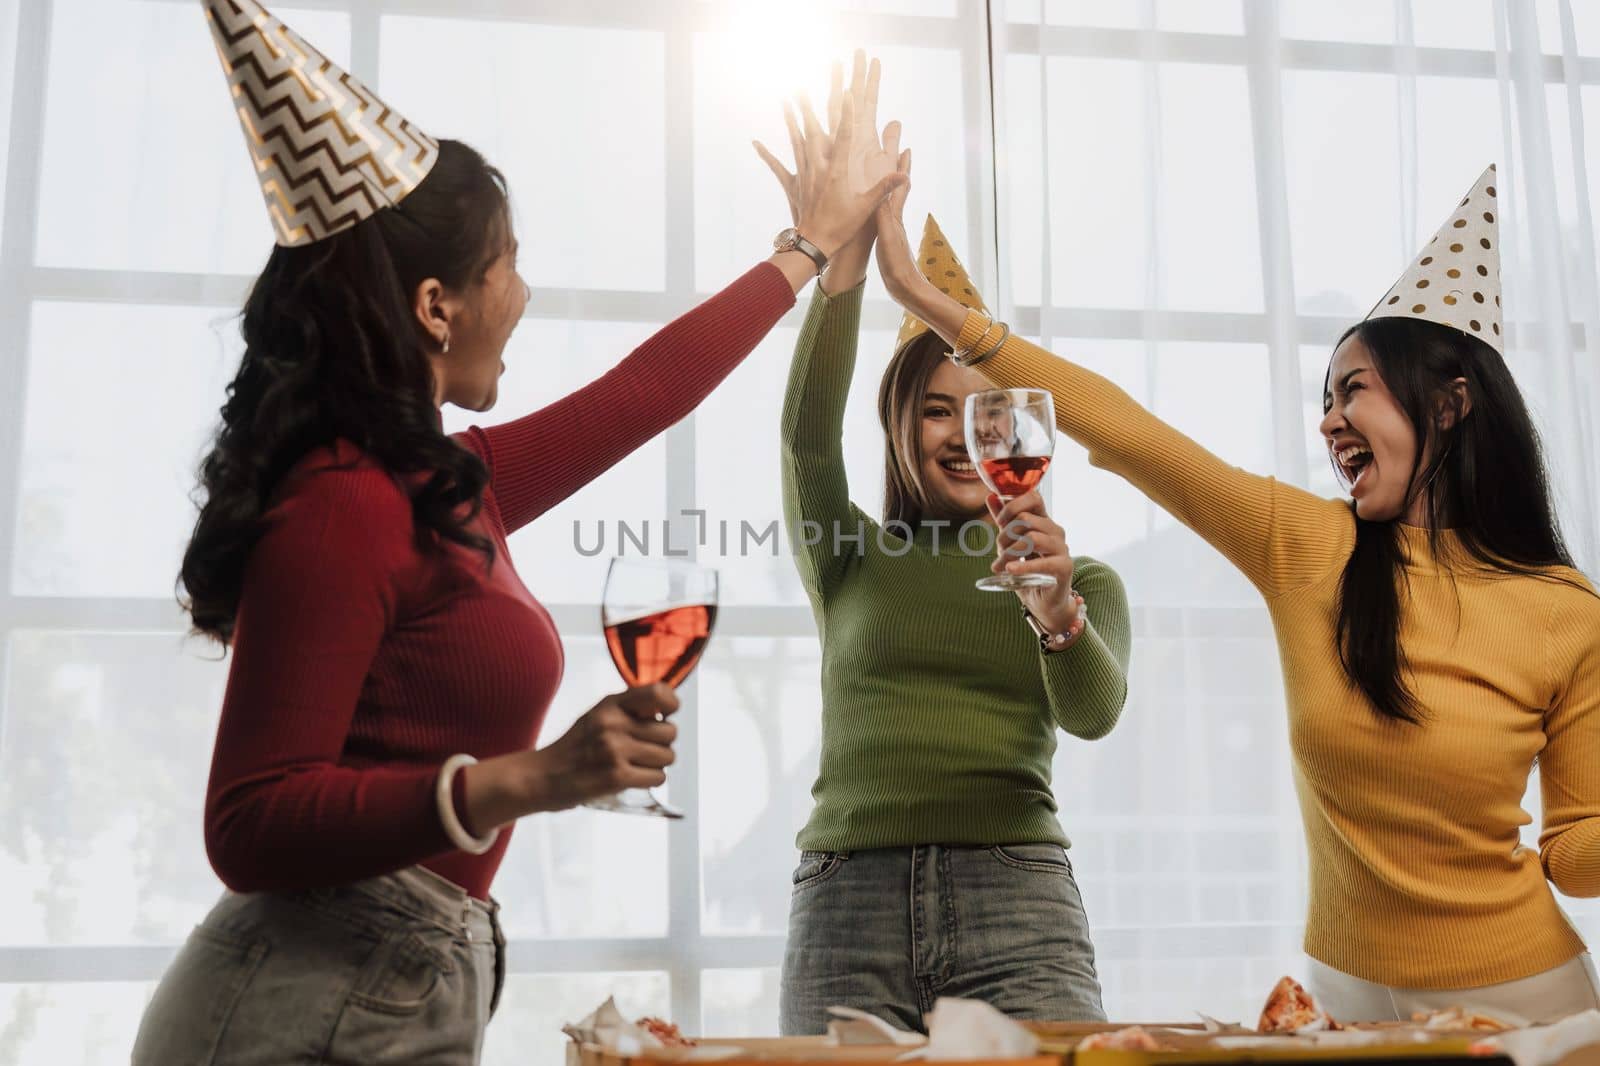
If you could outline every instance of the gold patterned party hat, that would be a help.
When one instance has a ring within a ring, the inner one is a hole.
[[[1409,268],[1366,317],[1411,317],[1442,324],[1482,340],[1504,356],[1496,178],[1495,166],[1486,169],[1463,200]]]
[[[923,275],[943,292],[970,309],[986,311],[982,298],[933,216],[929,214],[926,219],[918,255],[918,266]],[[904,317],[896,343],[896,351],[910,340],[927,331],[929,327],[908,312]]]
[[[347,228],[400,201],[425,178],[439,155],[439,145],[253,0],[202,0],[279,245],[290,246],[309,244]]]

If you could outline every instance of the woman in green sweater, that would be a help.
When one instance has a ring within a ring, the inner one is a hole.
[[[1050,787],[1057,728],[1090,740],[1111,730],[1125,702],[1130,633],[1125,593],[1116,573],[1100,562],[1072,555],[1036,490],[1014,502],[1028,518],[1033,565],[1057,577],[1055,589],[1029,589],[1023,601],[974,589],[975,580],[999,568],[992,498],[973,470],[963,439],[964,400],[987,383],[943,358],[949,348],[919,323],[908,320],[879,390],[887,459],[882,523],[850,502],[840,433],[854,366],[863,282],[873,240],[869,232],[836,253],[822,275],[796,349],[781,420],[785,521],[822,636],[822,743],[813,814],[800,835],[781,994],[781,1029],[786,1035],[823,1032],[829,1005],[856,1007],[915,1030],[938,996],[979,998],[1014,1016],[1038,1019],[1103,1018],[1089,932]],[[804,132],[791,123],[798,175],[761,151],[791,196],[826,146],[826,134],[808,114]],[[973,307],[978,297],[930,219],[923,260],[934,258],[938,276]],[[870,123],[876,92],[857,63],[855,113]],[[890,124],[887,160],[892,168],[898,129]],[[1024,607],[1046,631],[1042,638],[1028,626]]]

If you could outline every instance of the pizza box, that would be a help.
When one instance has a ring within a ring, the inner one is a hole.
[[[888,1044],[836,1045],[823,1036],[799,1037],[696,1038],[697,1048],[672,1048],[648,1049],[635,1056],[623,1056],[612,1050],[593,1044],[576,1045],[577,1066],[661,1066],[676,1063],[692,1066],[702,1058],[691,1053],[698,1049],[737,1048],[740,1054],[714,1060],[716,1066],[814,1066],[818,1064],[879,1064],[891,1062],[908,1052],[906,1047]],[[998,1060],[967,1060],[967,1066],[1063,1066],[1062,1054],[1049,1053],[1025,1058]]]
[[[1041,1051],[1059,1053],[1067,1066],[1181,1066],[1229,1063],[1314,1063],[1326,1066],[1346,1062],[1372,1066],[1382,1062],[1418,1066],[1471,1063],[1481,1066],[1510,1066],[1510,1059],[1500,1055],[1470,1055],[1469,1047],[1489,1034],[1478,1032],[1426,1031],[1414,1025],[1360,1026],[1351,1031],[1374,1042],[1357,1044],[1319,1043],[1306,1037],[1258,1035],[1243,1031],[1220,1034],[1206,1033],[1201,1026],[1191,1024],[1118,1023],[1024,1023],[1041,1038]],[[1090,1034],[1125,1029],[1131,1024],[1137,1024],[1172,1050],[1144,1051],[1101,1049],[1077,1051],[1077,1044]],[[1597,1062],[1565,1064],[1561,1066],[1600,1066]]]

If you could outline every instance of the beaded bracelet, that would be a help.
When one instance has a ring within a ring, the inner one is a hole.
[[[1039,638],[1041,653],[1051,654],[1065,650],[1073,645],[1083,633],[1088,620],[1088,614],[1085,599],[1075,590],[1071,591],[1077,607],[1074,620],[1065,632],[1052,634],[1023,604],[1022,612],[1029,626]]]

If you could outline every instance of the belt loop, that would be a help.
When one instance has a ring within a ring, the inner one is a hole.
[[[499,905],[491,899],[489,913],[495,953],[494,974],[494,985],[490,1006],[491,1018],[499,1006],[506,981],[507,966],[506,953],[506,940],[499,919]]]

